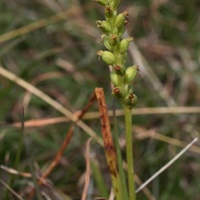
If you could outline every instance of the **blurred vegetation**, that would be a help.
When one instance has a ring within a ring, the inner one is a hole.
[[[39,0],[35,1],[17,0],[0,0],[0,65],[36,87],[64,106],[72,112],[82,109],[89,99],[95,87],[104,87],[109,109],[113,108],[112,97],[110,93],[108,67],[97,58],[96,51],[102,48],[100,40],[100,32],[96,27],[95,20],[103,18],[103,9],[91,1],[81,0]],[[200,2],[196,0],[142,0],[123,0],[121,7],[121,11],[128,10],[130,15],[126,33],[135,37],[135,44],[130,48],[129,63],[140,64],[142,59],[143,66],[141,66],[135,89],[138,97],[138,108],[147,107],[188,106],[199,106],[200,98],[199,88],[200,84],[200,42],[199,38],[200,22]],[[136,173],[143,182],[153,174],[181,150],[181,147],[171,143],[170,137],[189,144],[193,137],[199,137],[200,125],[199,114],[151,114],[134,115],[134,119],[135,151]],[[0,164],[15,169],[15,161],[21,135],[20,127],[16,128],[12,123],[21,121],[21,112],[23,105],[25,110],[24,121],[33,120],[52,119],[64,116],[41,99],[32,95],[17,84],[2,76],[0,76],[0,103],[1,107],[0,118]],[[155,199],[164,200],[170,199],[179,200],[200,199],[200,184],[198,175],[200,174],[200,158],[197,152],[189,151],[174,164],[151,183],[147,186]],[[25,127],[24,134],[24,144],[18,170],[24,172],[30,172],[28,161],[31,157],[37,175],[51,163],[54,156],[59,149],[71,122],[55,123],[37,126],[33,123],[32,127]],[[82,179],[85,172],[85,161],[84,154],[86,142],[89,136],[77,126],[75,132],[59,164],[48,178],[56,188],[75,199],[80,199],[83,187]],[[91,148],[93,159],[97,162],[108,190],[110,190],[109,172],[103,154],[103,149],[93,140]],[[32,179],[16,175],[11,187],[18,193],[23,192],[28,185],[32,184]],[[83,121],[101,136],[99,119],[95,117]],[[93,176],[90,185],[91,197],[102,196]],[[118,128],[123,149],[124,130],[122,117],[118,117]],[[11,174],[0,169],[0,179],[9,184]],[[157,137],[139,136],[144,133],[148,130],[162,134]],[[142,191],[138,193],[138,200],[149,199]],[[5,188],[1,183],[0,188],[0,200],[5,192]],[[90,111],[97,111],[97,104],[95,103]],[[162,135],[168,137],[167,141],[162,142]],[[120,108],[116,100],[115,107]],[[25,27],[23,32],[20,27]]]

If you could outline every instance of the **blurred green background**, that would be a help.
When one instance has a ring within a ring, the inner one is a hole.
[[[200,98],[200,58],[200,0],[125,0],[121,3],[120,11],[128,10],[130,15],[126,35],[134,36],[135,40],[130,48],[127,65],[135,63],[139,65],[140,71],[135,84],[135,92],[139,98],[136,108],[158,108],[158,113],[142,114],[133,116],[135,143],[134,149],[136,173],[143,182],[152,175],[181,150],[180,141],[188,143],[195,137],[199,137],[200,125],[199,113],[165,114],[159,113],[159,107],[176,106],[199,106]],[[95,21],[103,18],[103,8],[91,1],[81,0],[0,0],[0,65],[36,87],[61,104],[72,112],[82,109],[87,102],[96,87],[104,87],[108,108],[113,109],[113,99],[110,93],[109,74],[109,68],[96,56],[96,51],[103,48],[100,38],[101,33],[96,27]],[[0,74],[0,164],[13,169],[20,138],[20,128],[16,128],[13,123],[21,121],[21,108],[25,109],[25,121],[48,119],[64,116],[41,99],[31,94],[19,86],[16,82],[12,82]],[[199,179],[200,169],[200,151],[197,147],[196,152],[188,151],[166,171],[147,186],[151,194],[156,200],[196,200],[200,199],[200,183]],[[60,147],[64,137],[71,123],[67,122],[37,125],[34,121],[31,127],[26,127],[24,139],[27,143],[23,149],[18,170],[31,172],[28,165],[28,158],[31,158],[38,173],[47,167]],[[85,172],[85,161],[84,154],[86,142],[89,136],[77,126],[73,137],[60,163],[48,178],[54,185],[58,189],[75,199],[80,199],[83,186],[82,178]],[[93,140],[91,148],[92,155],[98,164],[108,190],[110,190],[109,172],[103,154],[103,149]],[[32,180],[16,175],[12,188],[19,193],[24,190]],[[99,118],[95,116],[83,121],[92,128],[100,136],[101,134]],[[101,196],[93,175],[90,186],[91,197]],[[123,117],[117,117],[120,139],[123,149],[124,133]],[[8,183],[10,174],[1,169],[0,174],[0,179]],[[138,195],[138,200],[153,199],[141,191]],[[0,199],[3,199],[5,188],[1,183],[0,188]],[[96,102],[90,111],[98,111]],[[154,132],[152,138],[147,135],[147,130]],[[115,108],[120,109],[118,102],[114,100]],[[195,145],[199,147],[199,142]]]

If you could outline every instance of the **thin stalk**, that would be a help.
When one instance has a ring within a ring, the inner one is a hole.
[[[30,145],[29,146],[29,141],[27,137],[27,140],[24,141],[26,153],[26,157],[28,161],[29,168],[31,173],[34,186],[34,187],[36,194],[37,200],[41,200],[43,199],[41,194],[39,186],[36,175],[35,170],[33,164],[32,156],[31,156],[29,147]],[[30,199],[28,196],[26,199]]]
[[[18,169],[19,164],[22,152],[23,146],[24,129],[24,109],[22,106],[21,115],[21,132],[19,142],[17,153],[15,161],[15,169]]]
[[[110,198],[109,197],[108,191],[106,185],[105,180],[104,182],[102,174],[99,168],[94,160],[91,160],[91,166],[94,178],[97,185],[98,191],[100,195],[101,196],[105,198],[106,199]]]
[[[133,145],[132,128],[132,117],[131,110],[127,105],[123,105],[123,107],[125,115],[125,119],[126,135],[126,148],[127,166],[128,181],[129,195],[129,199],[132,200],[136,200],[135,186],[134,175],[134,167],[133,150]]]
[[[117,157],[118,165],[120,180],[123,196],[123,200],[129,200],[128,196],[128,192],[127,187],[126,179],[123,167],[123,161],[120,147],[119,142],[119,134],[117,124],[116,112],[113,104],[113,114],[114,130],[114,134],[113,134],[115,142]],[[113,103],[114,105],[114,102]]]
[[[24,108],[22,108],[21,115],[21,129],[20,136],[19,140],[18,147],[15,159],[14,164],[15,169],[18,170],[20,160],[22,152],[23,146],[24,129]],[[13,184],[15,181],[15,175],[11,175],[10,180],[9,178],[8,184],[9,186],[13,186]],[[7,189],[4,194],[3,197],[4,199],[8,199],[9,198],[8,193],[9,190]]]

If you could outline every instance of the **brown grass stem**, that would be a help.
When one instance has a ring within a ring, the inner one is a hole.
[[[86,144],[86,150],[85,154],[86,166],[85,181],[84,188],[82,194],[81,200],[86,200],[87,196],[88,188],[89,188],[90,176],[91,172],[90,161],[90,144],[92,139],[91,138],[89,139],[88,140]]]
[[[115,148],[111,133],[110,128],[110,123],[107,111],[107,105],[106,105],[104,93],[102,88],[96,88],[95,90],[96,98],[97,98],[100,115],[101,125],[102,135],[104,143],[104,148],[106,156],[107,161],[109,168],[111,176],[113,189],[117,200],[121,200],[123,199],[122,194],[120,178],[117,165],[117,157]]]

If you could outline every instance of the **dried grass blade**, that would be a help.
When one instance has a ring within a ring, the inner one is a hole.
[[[19,195],[8,185],[1,179],[0,180],[1,184],[7,188],[16,198],[20,200],[25,200],[21,197],[19,196],[21,195]]]
[[[44,101],[50,105],[55,109],[64,115],[72,121],[74,122],[87,133],[93,138],[101,145],[102,145],[102,141],[101,138],[99,138],[93,130],[83,122],[80,120],[78,120],[77,116],[72,113],[63,106],[58,102],[54,100],[40,90],[35,87],[22,79],[11,72],[7,70],[0,66],[0,75],[7,78],[7,79],[12,81],[16,83],[18,85],[27,90]]]
[[[117,164],[117,159],[116,152],[112,137],[110,129],[110,123],[108,115],[107,105],[106,105],[104,93],[102,88],[96,88],[95,90],[96,98],[97,98],[100,115],[101,127],[103,140],[104,144],[104,148],[106,156],[107,161],[109,168],[112,180],[112,183],[116,197],[117,200],[123,199],[122,196],[122,194],[120,180]]]
[[[197,142],[198,138],[197,137],[195,138],[183,149],[172,159],[165,165],[152,176],[139,187],[136,191],[137,194],[140,190],[141,190],[147,185],[154,179],[158,176],[171,165],[181,156],[196,142]]]
[[[88,189],[90,180],[91,169],[90,166],[90,143],[92,139],[91,137],[90,140],[89,138],[86,144],[86,153],[85,157],[86,163],[86,170],[85,179],[85,183],[82,195],[81,200],[86,200],[87,196]]]

